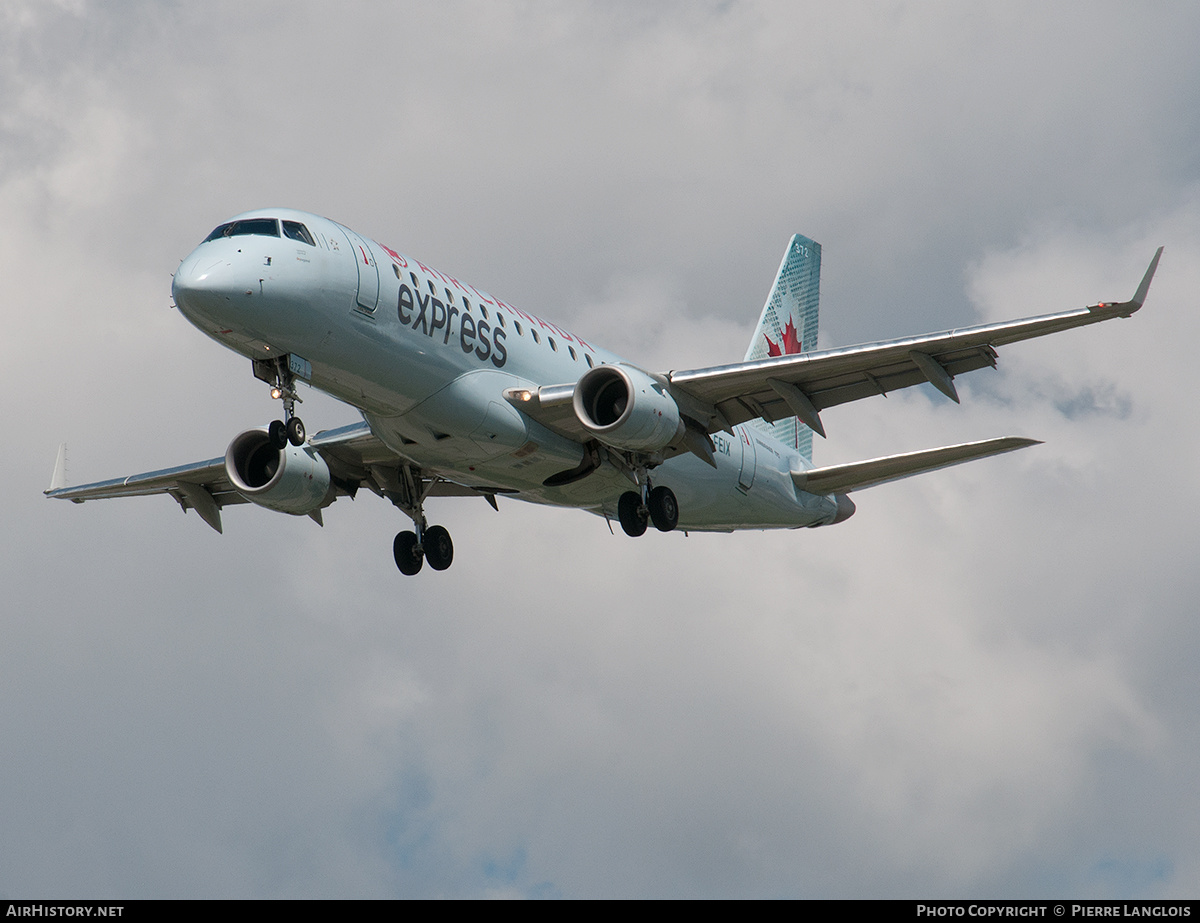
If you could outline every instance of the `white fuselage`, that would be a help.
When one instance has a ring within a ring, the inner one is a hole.
[[[631,487],[628,477],[610,463],[566,486],[545,487],[546,478],[580,464],[581,444],[538,423],[502,396],[509,389],[573,383],[592,366],[626,361],[566,331],[329,220],[285,209],[268,209],[238,218],[271,217],[303,226],[313,240],[252,234],[213,238],[201,244],[179,266],[173,289],[176,304],[191,323],[229,348],[257,361],[287,355],[302,359],[300,378],[360,410],[378,439],[430,475],[536,502],[583,508],[614,516],[619,495]],[[652,470],[653,483],[670,487],[679,499],[681,529],[791,528],[829,523],[838,514],[835,500],[798,491],[788,473],[808,466],[801,456],[756,427],[740,426],[713,436],[715,469],[691,453],[675,456]]]

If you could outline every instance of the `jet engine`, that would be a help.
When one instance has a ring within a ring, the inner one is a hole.
[[[603,443],[626,450],[651,452],[664,449],[686,430],[678,406],[663,384],[638,368],[621,364],[598,365],[583,375],[576,384],[573,397],[573,408],[581,423]]]
[[[298,447],[288,444],[281,450],[274,447],[265,428],[243,431],[230,443],[225,456],[225,468],[228,477],[240,494],[253,503],[278,511],[298,515],[308,514],[322,508],[330,492],[331,478],[327,465],[317,452],[306,445]]]

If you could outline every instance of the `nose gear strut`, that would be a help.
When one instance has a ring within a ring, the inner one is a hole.
[[[304,444],[306,437],[306,432],[303,422],[294,413],[294,404],[303,401],[294,389],[295,377],[290,368],[287,356],[280,356],[270,360],[254,360],[254,375],[272,385],[271,398],[283,400],[284,419],[273,421],[268,428],[269,437],[273,446],[278,450],[283,450],[289,442],[298,447]]]

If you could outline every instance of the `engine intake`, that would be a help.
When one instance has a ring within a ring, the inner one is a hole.
[[[583,375],[576,385],[573,397],[573,408],[580,422],[602,442],[615,447],[632,451],[656,451],[665,448],[681,436],[685,429],[678,406],[663,384],[635,367],[615,364],[597,366]]]
[[[230,444],[225,455],[225,467],[227,475],[239,493],[249,501],[266,508],[297,515],[306,515],[324,506],[330,492],[331,478],[327,465],[316,451],[307,446],[296,447],[289,443],[282,451],[272,446],[266,429],[254,429],[239,433]]]

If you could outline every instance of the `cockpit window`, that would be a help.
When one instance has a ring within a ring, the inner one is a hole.
[[[229,237],[247,235],[254,235],[280,237],[277,219],[269,218],[254,218],[230,222],[217,227],[204,241],[208,242],[223,237]]]
[[[315,241],[306,227],[301,223],[293,221],[283,220],[282,223],[284,237],[306,243],[310,246],[316,246]]]

